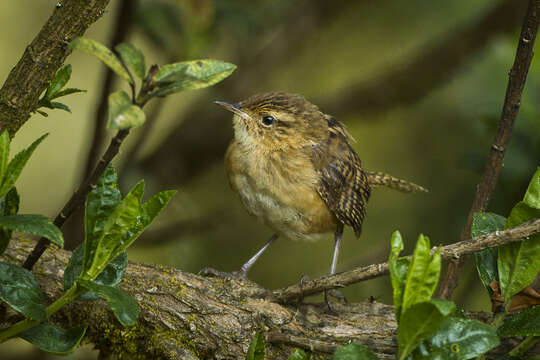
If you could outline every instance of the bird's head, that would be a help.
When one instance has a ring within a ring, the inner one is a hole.
[[[215,103],[234,113],[233,124],[236,141],[249,147],[256,147],[260,150],[272,151],[303,147],[303,146],[316,144],[324,140],[328,132],[328,122],[324,114],[320,112],[318,108],[303,97],[299,95],[280,92],[274,92],[255,95],[239,103],[233,103],[217,101]]]

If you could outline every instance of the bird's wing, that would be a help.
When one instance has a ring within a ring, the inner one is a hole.
[[[330,117],[328,121],[329,126],[328,139],[312,147],[312,161],[315,169],[319,176],[317,191],[332,213],[343,223],[352,227],[357,237],[360,235],[363,221],[366,211],[365,207],[370,195],[370,189],[367,176],[361,166],[361,162],[358,156],[348,143],[348,134],[342,124]]]

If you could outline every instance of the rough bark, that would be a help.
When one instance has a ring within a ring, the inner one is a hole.
[[[140,323],[132,327],[121,327],[103,301],[89,302],[76,302],[66,307],[54,316],[53,321],[70,327],[82,322],[89,325],[85,341],[92,343],[105,354],[115,354],[121,359],[235,359],[244,357],[253,335],[258,331],[264,333],[268,342],[265,358],[274,359],[286,359],[295,347],[312,351],[315,359],[327,358],[336,348],[351,341],[366,345],[382,359],[392,359],[397,349],[396,328],[392,306],[370,301],[346,305],[335,304],[338,316],[328,314],[326,305],[310,303],[284,305],[275,301],[274,293],[251,282],[217,278],[208,278],[161,266],[130,263],[120,287],[136,299],[141,307]],[[59,297],[62,291],[62,274],[70,256],[69,252],[55,248],[47,251],[33,270],[49,302]],[[32,247],[32,243],[24,239],[15,239],[1,260],[20,263]],[[492,358],[516,344],[506,342],[487,357]],[[491,315],[484,313],[471,313],[472,317],[486,322],[491,321]],[[540,351],[538,347],[532,351]]]
[[[0,90],[0,131],[8,130],[12,137],[24,123],[28,120],[38,101],[40,96],[46,88],[70,52],[67,46],[73,39],[84,34],[88,27],[102,16],[109,0],[65,0],[58,2],[52,15],[25,51],[23,55],[11,72]]]

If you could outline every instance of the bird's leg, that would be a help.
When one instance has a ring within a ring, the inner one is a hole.
[[[340,226],[336,231],[334,236],[335,238],[334,248],[331,267],[330,274],[331,275],[335,274],[336,271],[340,245],[342,237],[343,231],[343,226]],[[325,293],[325,301],[328,306],[329,311],[332,313],[336,313],[332,304],[329,297],[331,291],[327,290]],[[332,291],[332,295],[336,294],[340,298],[344,298],[342,294],[336,291]]]
[[[251,268],[259,258],[274,241],[278,238],[279,234],[273,234],[261,249],[249,259],[246,263],[241,266],[240,270],[229,273],[220,271],[209,267],[202,269],[199,273],[200,275],[226,277],[230,277],[242,279],[247,279],[247,274]]]
[[[301,293],[298,299],[297,303],[297,307],[299,307],[302,303],[304,299],[303,288],[303,286],[305,282],[310,280],[309,276],[304,274],[301,278],[299,284],[300,290],[301,288]]]
[[[254,255],[244,264],[243,264],[241,268],[238,272],[243,274],[245,278],[246,276],[247,278],[247,274],[251,268],[258,259],[274,241],[278,238],[278,234],[273,234],[261,249]]]

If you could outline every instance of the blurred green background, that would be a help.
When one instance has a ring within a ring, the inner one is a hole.
[[[418,233],[429,235],[434,245],[458,241],[500,114],[526,1],[455,0],[450,2],[410,1],[219,0],[113,0],[104,15],[85,35],[110,45],[114,39],[131,42],[144,51],[149,64],[212,57],[238,64],[238,69],[232,76],[213,88],[175,95],[164,101],[151,103],[146,109],[149,119],[145,126],[132,132],[115,163],[126,190],[142,177],[149,183],[149,194],[168,188],[180,190],[169,208],[129,251],[130,260],[166,264],[193,273],[208,265],[232,272],[263,245],[272,232],[246,213],[228,185],[223,166],[223,154],[232,135],[230,115],[211,103],[215,100],[238,101],[258,92],[277,90],[300,93],[346,124],[357,141],[354,145],[366,169],[384,171],[427,187],[431,193],[411,195],[384,189],[373,190],[361,238],[356,241],[351,230],[346,230],[338,271],[386,260],[391,232],[400,229],[407,243],[406,252],[410,253]],[[93,57],[77,52],[66,60],[74,67],[70,86],[89,90],[84,94],[72,95],[65,100],[74,113],[51,111],[47,119],[35,114],[16,135],[14,153],[45,132],[51,133],[24,171],[18,185],[24,213],[42,213],[53,218],[83,178],[96,125],[96,111],[103,95],[106,68]],[[519,201],[540,160],[540,61],[533,61],[519,114],[490,210],[506,216],[514,203]],[[249,278],[270,289],[297,282],[304,274],[314,278],[329,272],[333,242],[331,234],[326,240],[311,244],[279,239],[253,268]],[[21,0],[0,3],[0,78],[4,79],[56,6],[57,0]],[[468,310],[489,310],[489,300],[470,262],[454,299]],[[391,287],[388,277],[353,285],[343,291],[350,301],[360,301],[372,295],[381,302],[391,303]],[[66,241],[75,245],[83,235],[78,217],[64,227]],[[17,358],[32,357],[16,343],[4,346]],[[111,134],[98,131],[97,138],[107,144]],[[79,353],[74,356],[93,358],[95,353]],[[117,80],[106,93],[123,85]]]

